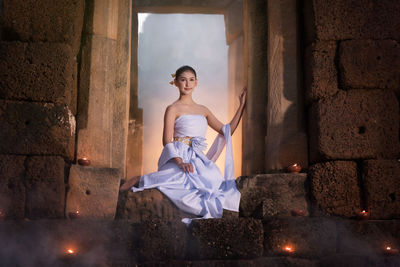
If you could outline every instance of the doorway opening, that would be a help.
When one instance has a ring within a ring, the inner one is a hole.
[[[229,122],[228,106],[234,103],[229,103],[228,92],[228,46],[226,45],[224,15],[186,14],[160,14],[138,13],[139,34],[138,43],[138,98],[139,108],[143,110],[143,173],[149,173],[157,170],[157,161],[162,149],[163,118],[166,107],[178,99],[179,95],[177,88],[169,83],[172,79],[171,74],[182,65],[190,65],[196,70],[199,82],[197,87],[193,93],[193,97],[196,103],[207,106],[221,122],[225,123]],[[217,133],[213,129],[208,128],[206,137],[209,148]],[[223,171],[224,163],[224,154],[216,161],[219,168]]]

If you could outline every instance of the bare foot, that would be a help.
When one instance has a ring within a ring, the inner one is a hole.
[[[119,190],[122,191],[126,191],[130,189],[134,186],[138,184],[140,180],[140,177],[142,176],[135,176],[129,179],[121,186]]]

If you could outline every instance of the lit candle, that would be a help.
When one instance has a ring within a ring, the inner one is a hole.
[[[76,219],[80,218],[81,215],[79,211],[78,210],[74,212],[69,212],[69,218],[72,219]]]
[[[59,257],[62,261],[66,261],[69,262],[74,261],[77,255],[77,253],[75,249],[71,247],[67,247],[59,256]]]
[[[390,246],[386,246],[384,250],[384,254],[389,255],[397,255],[399,252],[399,250]]]
[[[79,159],[78,160],[78,164],[84,166],[88,166],[92,163],[90,161],[87,157],[83,157]]]
[[[367,210],[362,210],[364,211],[359,212],[357,217],[359,218],[357,219],[364,220],[368,220],[369,218],[369,212],[365,211]]]
[[[287,168],[290,173],[299,173],[301,170],[302,169],[300,165],[296,163],[295,163],[291,165]]]
[[[292,254],[294,253],[294,249],[293,246],[289,245],[287,245],[283,247],[283,252],[287,254]]]

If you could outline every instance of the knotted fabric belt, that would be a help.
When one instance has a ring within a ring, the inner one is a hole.
[[[186,136],[184,137],[174,137],[173,140],[176,141],[182,142],[189,146],[192,146],[192,137]]]
[[[207,144],[203,141],[207,140],[203,137],[199,136],[192,137],[187,136],[183,137],[174,137],[173,140],[176,141],[182,142],[189,146],[193,147],[193,149],[198,149],[201,151],[202,151],[207,148]]]

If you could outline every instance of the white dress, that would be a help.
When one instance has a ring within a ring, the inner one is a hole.
[[[207,120],[203,115],[197,114],[187,114],[179,117],[175,120],[174,129],[174,137],[192,137],[191,142],[191,146],[181,141],[175,141],[167,144],[163,150],[158,163],[158,171],[148,174],[142,176],[138,187],[132,187],[131,190],[135,192],[151,188],[156,188],[164,194],[180,209],[188,213],[200,216],[203,218],[218,218],[222,217],[223,209],[235,211],[239,211],[240,193],[237,189],[234,176],[232,148],[230,128],[229,124],[224,125],[222,129],[224,135],[218,135],[206,156],[202,151],[206,148],[205,139],[204,137],[207,129]],[[215,162],[222,151],[226,143],[225,175],[223,177]],[[192,164],[194,169],[193,173],[189,172],[185,172],[176,165],[171,159],[175,157],[181,157],[183,162]],[[190,223],[190,219],[185,218],[182,221],[186,223]]]

